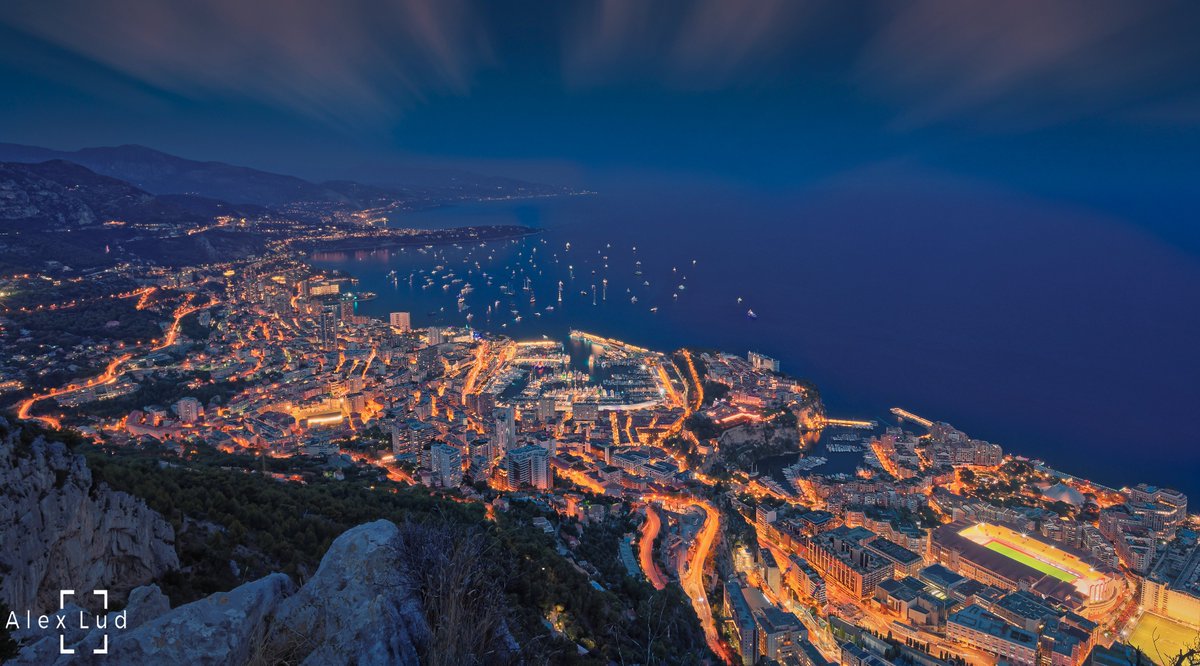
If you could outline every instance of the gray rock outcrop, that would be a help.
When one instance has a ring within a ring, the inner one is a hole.
[[[397,525],[381,519],[349,530],[335,541],[323,559],[317,572],[296,594],[283,602],[277,612],[267,647],[276,654],[307,652],[303,664],[349,663],[366,664],[418,664],[417,646],[428,640],[430,630],[418,601],[396,561],[395,542],[399,534]]]
[[[184,664],[193,665],[262,663],[419,665],[422,648],[427,648],[432,634],[412,577],[397,556],[397,547],[404,535],[393,522],[382,520],[354,527],[334,541],[315,574],[299,590],[286,575],[277,573],[149,618],[153,610],[163,610],[165,601],[156,586],[138,588],[130,596],[126,629],[109,629],[109,655],[93,655],[90,650],[102,644],[102,630],[69,634],[67,641],[75,655],[58,655],[58,632],[52,629],[39,635],[22,634],[24,647],[14,664],[89,664],[112,658],[123,664]],[[489,663],[503,663],[520,650],[506,628],[498,638]]]
[[[101,483],[96,485],[84,458],[71,452],[63,443],[37,440],[28,445],[21,444],[18,431],[0,419],[0,457],[0,545],[0,572],[4,572],[0,596],[12,610],[29,610],[38,613],[57,610],[59,589],[81,590],[78,602],[88,604],[84,591],[108,589],[113,600],[122,600],[124,592],[179,567],[174,530],[168,522],[139,499]]]

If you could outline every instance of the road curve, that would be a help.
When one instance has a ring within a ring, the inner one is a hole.
[[[667,581],[655,562],[653,556],[653,545],[661,528],[661,518],[649,503],[646,507],[646,521],[642,524],[641,537],[639,544],[639,559],[644,572],[651,583],[658,590],[666,589]]]

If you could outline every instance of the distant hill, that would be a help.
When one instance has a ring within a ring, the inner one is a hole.
[[[42,148],[12,144],[0,144],[0,160],[12,162],[63,160],[82,165],[97,173],[126,181],[148,192],[156,194],[191,194],[218,200],[274,206],[297,201],[344,201],[345,197],[335,191],[298,178],[217,162],[203,162],[185,159],[138,145],[90,148],[74,151],[56,151]]]
[[[223,207],[233,210],[228,204],[190,197],[157,197],[122,180],[98,174],[80,165],[59,160],[37,163],[0,162],[0,227],[39,231],[70,230],[98,226],[109,220],[119,220],[131,223],[200,223],[212,217],[210,211]]]
[[[207,224],[216,216],[253,217],[265,210],[258,205],[233,205],[223,201],[190,195],[155,195],[122,180],[99,174],[72,162],[54,160],[37,163],[0,162],[0,270],[24,270],[40,268],[53,261],[79,269],[105,266],[133,255],[169,266],[247,256],[262,249],[262,240],[250,234],[220,230],[204,234],[161,237],[147,229],[199,226]],[[127,223],[118,227],[104,225],[111,220]],[[110,253],[110,246],[129,253]]]
[[[406,169],[364,173],[373,177],[368,180],[315,183],[299,178],[221,162],[189,160],[139,145],[86,148],[74,151],[59,151],[27,145],[0,143],[0,162],[39,162],[61,160],[77,163],[99,174],[124,180],[152,194],[187,194],[230,202],[277,206],[300,202],[315,202],[364,207],[383,205],[398,201],[421,202],[485,196],[560,193],[563,189],[510,179],[484,176],[461,171]]]

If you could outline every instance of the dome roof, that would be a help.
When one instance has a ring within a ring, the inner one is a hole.
[[[1076,506],[1080,506],[1084,504],[1085,500],[1083,495],[1078,491],[1060,482],[1053,486],[1047,488],[1042,491],[1043,496],[1053,501],[1061,501]]]

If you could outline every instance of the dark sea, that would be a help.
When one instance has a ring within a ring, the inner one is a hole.
[[[1001,444],[1008,451],[1045,460],[1064,471],[1116,487],[1144,482],[1180,488],[1200,502],[1200,448],[1193,419],[1200,410],[1200,259],[1145,230],[1093,212],[1024,198],[967,184],[922,180],[883,186],[853,178],[786,193],[718,187],[636,185],[592,195],[478,203],[393,216],[392,226],[425,228],[516,223],[541,231],[524,239],[479,245],[315,255],[314,266],[346,270],[378,297],[358,304],[363,314],[385,317],[391,311],[411,311],[414,326],[465,324],[521,338],[563,338],[574,328],[665,351],[685,345],[744,354],[751,349],[780,359],[783,371],[816,381],[831,416],[895,422],[888,410],[895,405]]]

